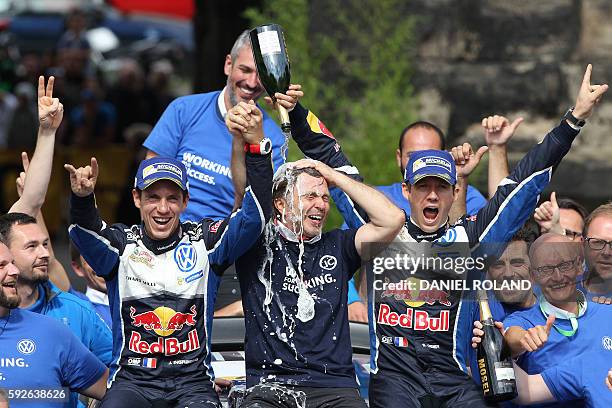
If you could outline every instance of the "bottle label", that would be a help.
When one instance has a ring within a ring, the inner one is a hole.
[[[281,53],[281,46],[278,34],[276,31],[266,31],[258,33],[258,39],[262,55],[265,55],[277,53]]]
[[[496,362],[495,365],[495,369],[496,377],[498,381],[505,380],[515,380],[515,375],[514,370],[511,365],[509,367],[507,363],[503,362]]]

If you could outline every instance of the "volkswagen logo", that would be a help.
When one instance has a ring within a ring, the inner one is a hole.
[[[327,270],[331,270],[335,268],[337,264],[337,260],[334,256],[328,255],[324,255],[324,256],[320,258],[319,266],[323,269]]]
[[[25,355],[29,355],[35,352],[36,348],[36,346],[33,340],[29,339],[21,339],[17,344],[17,349],[20,353]]]
[[[191,244],[187,243],[182,243],[175,249],[174,254],[174,259],[179,269],[183,272],[189,272],[196,267],[197,259],[197,254],[195,248]]]
[[[606,336],[602,338],[602,344],[603,348],[609,351],[612,351],[612,340],[610,337]]]

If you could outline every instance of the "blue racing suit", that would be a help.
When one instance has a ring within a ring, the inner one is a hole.
[[[242,207],[223,220],[205,219],[199,222],[183,222],[167,239],[155,240],[148,236],[143,226],[106,225],[98,215],[93,194],[83,198],[72,195],[70,236],[82,255],[95,271],[106,279],[113,324],[113,359],[109,380],[109,390],[103,404],[111,397],[115,388],[119,391],[129,388],[146,400],[175,400],[183,404],[202,401],[219,402],[213,387],[214,374],[211,363],[211,334],[214,302],[220,278],[224,270],[253,245],[261,234],[268,217],[264,216],[259,202],[271,202],[272,168],[270,155],[259,156],[246,153],[247,186]]]

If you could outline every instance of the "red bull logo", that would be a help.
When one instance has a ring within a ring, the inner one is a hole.
[[[403,328],[418,330],[422,331],[426,330],[433,331],[448,331],[450,326],[450,311],[446,310],[441,311],[438,317],[431,317],[427,311],[408,308],[405,314],[401,314],[391,311],[389,305],[381,304],[379,308],[377,323],[394,327],[399,326]]]
[[[132,332],[129,342],[129,350],[136,353],[143,354],[161,354],[167,356],[171,356],[183,353],[187,353],[196,350],[200,348],[200,343],[197,331],[198,330],[194,329],[188,333],[187,340],[181,342],[177,338],[171,337],[170,338],[158,337],[157,341],[150,343],[142,339],[140,333],[136,332]]]
[[[195,320],[197,313],[195,305],[191,305],[190,313],[177,312],[170,308],[164,306],[159,307],[152,311],[147,311],[137,314],[135,307],[130,307],[130,317],[132,326],[137,327],[142,327],[148,331],[153,331],[160,336],[166,337],[174,333],[174,331],[181,330],[184,325],[195,326]]]
[[[447,292],[434,288],[421,289],[424,287],[429,285],[421,285],[421,281],[416,278],[412,277],[394,284],[387,282],[387,289],[383,290],[381,294],[381,298],[390,297],[396,300],[403,300],[409,307],[419,307],[425,304],[430,305],[437,303],[450,307],[451,303]]]

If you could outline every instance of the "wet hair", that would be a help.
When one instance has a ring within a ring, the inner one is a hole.
[[[232,64],[238,57],[238,55],[243,47],[247,46],[251,47],[250,37],[249,34],[250,30],[244,30],[238,37],[234,43],[230,52],[230,55],[232,59]]]
[[[560,209],[567,209],[576,211],[581,217],[584,221],[588,215],[588,211],[581,204],[574,200],[570,198],[558,198],[557,202]]]
[[[306,174],[318,178],[323,178],[322,174],[317,170],[311,167],[306,168],[292,169],[288,171],[288,174],[284,176],[282,174],[279,179],[275,181],[273,186],[272,197],[273,203],[277,200],[275,199],[285,198],[287,194],[287,190],[289,185],[294,186],[300,174]],[[282,215],[276,208],[273,204],[274,215],[277,216]]]
[[[583,235],[586,239],[588,229],[592,222],[595,218],[604,216],[612,218],[612,202],[608,202],[608,203],[601,205],[594,210],[586,217],[584,225]]]
[[[4,243],[7,247],[10,246],[12,227],[15,225],[20,225],[37,224],[36,219],[28,214],[16,212],[12,212],[0,216],[0,242]]]
[[[445,150],[445,138],[444,134],[441,129],[429,122],[425,121],[417,121],[408,125],[401,133],[399,140],[399,150],[402,151],[403,142],[407,133],[412,129],[421,128],[434,131],[438,135],[440,139],[441,149],[439,150]]]

